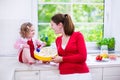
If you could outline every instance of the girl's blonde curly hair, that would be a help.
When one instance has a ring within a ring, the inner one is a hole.
[[[34,26],[33,25],[33,24],[29,22],[25,22],[27,23],[24,23],[21,25],[20,32],[21,37],[26,38],[27,34],[29,34],[30,30],[30,27]]]

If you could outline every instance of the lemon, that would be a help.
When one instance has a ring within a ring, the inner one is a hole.
[[[49,47],[44,47],[42,48],[41,48],[40,52],[37,52],[35,49],[34,53],[34,57],[39,60],[44,61],[51,61],[53,59],[51,58],[57,55],[57,50],[53,48]]]
[[[109,57],[108,53],[102,53],[99,55],[103,57],[101,58],[108,58]]]

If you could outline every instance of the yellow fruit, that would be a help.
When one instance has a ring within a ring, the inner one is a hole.
[[[35,49],[34,53],[34,57],[39,60],[44,61],[51,61],[53,59],[51,58],[57,55],[57,53],[56,49],[54,49],[50,47],[44,47],[39,51],[41,52],[37,52]]]
[[[101,58],[108,58],[109,57],[108,53],[102,53],[99,55],[103,57]]]

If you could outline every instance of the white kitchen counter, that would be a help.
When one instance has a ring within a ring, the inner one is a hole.
[[[116,60],[112,60],[104,61],[97,61],[95,60],[96,54],[90,54],[89,56],[88,54],[87,63],[89,67],[109,67],[111,66],[112,67],[116,66],[120,66],[120,58],[119,54],[117,54],[118,58],[117,56]]]
[[[0,71],[1,75],[0,73],[0,79],[3,80],[12,80],[14,73],[14,71],[19,70],[55,70],[53,69],[57,70],[58,66],[57,68],[57,64],[54,63],[48,64],[36,63],[38,64],[31,65],[20,63],[18,62],[17,57],[13,56],[15,57],[0,57]],[[110,60],[107,62],[98,62],[95,60],[95,56],[93,55],[88,55],[87,63],[90,68],[94,68],[97,67],[95,68],[100,67],[108,67],[112,66],[110,67],[119,66],[120,68],[120,58],[117,58],[117,60]]]

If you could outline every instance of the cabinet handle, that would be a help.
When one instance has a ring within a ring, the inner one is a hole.
[[[38,75],[40,73],[36,72],[35,75]]]

